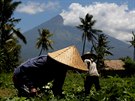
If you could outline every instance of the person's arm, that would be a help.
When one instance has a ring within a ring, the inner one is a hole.
[[[36,87],[38,85],[34,83],[38,83],[35,81],[39,81],[37,79],[39,78],[36,78],[36,74],[37,74],[41,73],[39,72],[42,71],[42,68],[45,64],[47,59],[46,56],[39,56],[41,57],[37,57],[30,59],[24,63],[21,69],[21,71],[23,74],[24,75],[23,78],[26,82],[27,86],[30,88],[31,92],[32,92],[36,91]]]
[[[33,90],[31,89],[36,88],[35,84],[32,78],[33,78],[33,74],[35,73],[34,70],[35,72],[34,68],[28,67],[26,67],[22,66],[21,69],[21,76],[22,74],[21,78],[24,84],[29,88],[29,92],[33,92]]]
[[[24,75],[22,78],[25,84],[30,88],[31,88],[35,87],[34,83],[30,78],[28,75]]]
[[[88,66],[88,70],[90,67],[90,62],[87,62]]]
[[[90,63],[92,62],[88,59],[85,59],[84,61],[87,65],[88,70],[90,67]]]

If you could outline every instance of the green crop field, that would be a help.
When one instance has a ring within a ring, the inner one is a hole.
[[[84,82],[85,74],[80,74],[75,72],[69,71],[68,71],[63,88],[63,92],[65,95],[65,97],[63,98],[54,97],[51,90],[49,90],[47,94],[47,92],[44,92],[38,96],[34,98],[30,98],[28,99],[24,97],[21,98],[17,97],[16,89],[14,87],[12,81],[12,73],[7,73],[9,74],[4,73],[0,74],[0,101],[135,101],[135,76],[127,77],[122,78],[118,76],[108,76],[107,78],[101,77],[100,78],[100,83],[101,87],[102,87],[100,91],[96,92],[95,88],[93,86],[92,88],[89,96],[85,96],[83,92],[84,92],[84,86],[83,88]]]

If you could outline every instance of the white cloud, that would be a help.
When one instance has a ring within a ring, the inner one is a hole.
[[[29,1],[24,4],[19,5],[16,11],[18,12],[30,14],[34,14],[46,11],[47,10],[49,10],[59,7],[59,4],[56,2],[48,2],[47,4],[43,3]]]
[[[131,40],[131,35],[132,37],[131,31],[135,31],[135,10],[129,10],[127,5],[126,4],[120,5],[118,5],[114,3],[97,3],[97,2],[90,5],[82,6],[81,4],[77,3],[72,3],[67,11],[63,10],[61,14],[64,20],[64,24],[67,25],[69,25],[76,26],[80,24],[79,16],[80,17],[84,18],[87,13],[91,14],[95,17],[92,18],[97,21],[95,25],[96,30],[97,29],[100,29],[107,34],[118,39],[126,42],[127,40]]]

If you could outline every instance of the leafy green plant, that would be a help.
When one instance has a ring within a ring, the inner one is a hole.
[[[20,50],[20,44],[19,46],[17,38],[21,39],[26,45],[26,40],[25,38],[19,30],[18,28],[15,28],[16,24],[21,20],[19,19],[17,19],[13,17],[14,12],[17,7],[21,3],[20,1],[6,0],[0,0],[0,57],[2,54],[2,57],[0,59],[0,72],[10,72],[12,71],[14,66],[16,66],[17,61],[18,63],[19,55],[18,57]]]
[[[0,80],[2,84],[0,86],[0,101],[135,101],[135,76],[128,77],[122,78],[118,76],[108,76],[108,78],[106,78],[100,77],[100,80],[101,90],[97,92],[93,86],[91,90],[90,91],[90,95],[86,96],[85,97],[84,90],[84,82],[86,74],[80,74],[75,72],[69,71],[68,71],[63,87],[63,93],[65,96],[64,98],[56,97],[54,97],[54,96],[50,89],[52,85],[51,83],[47,83],[49,84],[44,87],[47,89],[49,89],[49,91],[47,94],[46,91],[40,95],[36,97],[27,99],[28,98],[22,97],[17,97],[14,86],[12,84],[12,73],[6,74],[8,73],[2,73],[0,76]],[[2,91],[4,90],[8,91],[6,92],[8,93],[2,96]]]
[[[17,41],[15,38],[14,40],[10,40],[9,42],[9,39],[5,45],[5,48],[3,49],[0,48],[0,72],[9,72],[13,71],[15,67],[19,64],[20,52],[21,47],[18,43],[17,45]]]
[[[135,70],[135,61],[133,60],[129,57],[125,57],[125,58],[120,59],[123,60],[125,64],[124,66],[126,70],[129,70],[134,72]]]

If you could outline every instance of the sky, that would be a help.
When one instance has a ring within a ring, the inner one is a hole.
[[[20,1],[22,2],[17,8],[15,11],[13,16],[16,18],[20,18],[21,20],[16,26],[18,29],[19,27],[22,32],[25,32],[43,23],[56,16],[56,15],[60,15],[62,16],[64,20],[64,24],[67,25],[72,26],[76,26],[80,24],[80,19],[78,18],[84,18],[87,13],[93,15],[93,20],[96,20],[96,25],[95,23],[94,28],[102,30],[103,32],[124,42],[130,41],[132,38],[132,32],[133,30],[135,34],[135,0],[12,0],[15,1]]]

